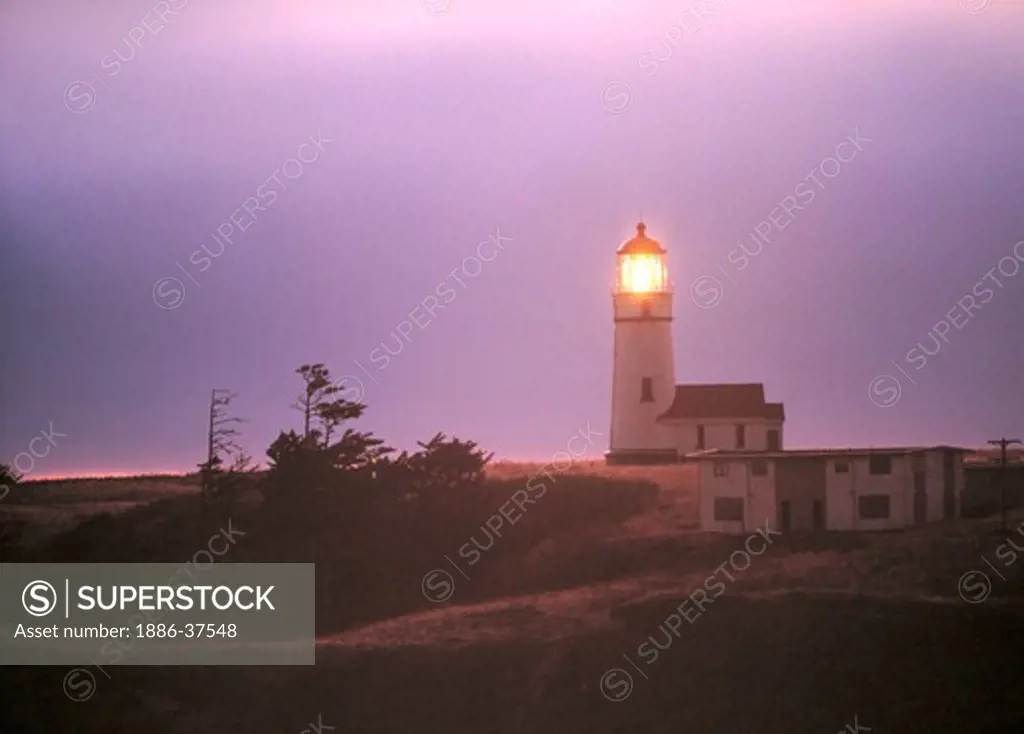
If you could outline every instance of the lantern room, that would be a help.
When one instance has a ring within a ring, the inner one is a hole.
[[[637,235],[623,244],[618,251],[618,271],[616,288],[617,292],[630,293],[662,293],[671,291],[668,275],[666,252],[657,241],[646,237],[646,225],[641,221],[637,226]]]

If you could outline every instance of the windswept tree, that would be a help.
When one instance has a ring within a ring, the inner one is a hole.
[[[271,488],[278,489],[288,486],[315,488],[327,486],[343,476],[343,472],[359,471],[371,466],[393,450],[371,433],[346,428],[338,439],[334,440],[336,433],[345,422],[360,418],[366,410],[365,404],[340,397],[343,388],[332,382],[328,367],[321,363],[303,365],[296,370],[305,385],[293,406],[303,414],[302,434],[293,431],[281,432],[268,449],[267,454],[271,461],[269,481]]]
[[[361,403],[349,401],[336,396],[342,392],[342,387],[331,381],[329,370],[323,363],[301,365],[296,371],[304,381],[304,391],[297,398],[293,407],[303,413],[303,439],[313,438],[321,447],[329,446],[333,431],[344,421],[357,419],[362,416],[366,406]]]
[[[236,441],[240,434],[237,426],[245,421],[228,413],[229,407],[238,394],[222,389],[214,389],[211,393],[207,443],[208,451],[206,460],[199,465],[203,501],[209,502],[236,489],[240,484],[240,475],[252,472],[251,459]]]

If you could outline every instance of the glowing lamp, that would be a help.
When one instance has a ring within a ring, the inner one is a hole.
[[[643,294],[668,292],[670,288],[666,260],[667,254],[658,241],[648,238],[645,233],[646,226],[642,222],[637,224],[637,236],[625,243],[618,249],[618,268],[617,291],[622,292]]]

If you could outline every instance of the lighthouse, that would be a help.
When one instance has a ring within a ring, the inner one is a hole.
[[[709,450],[781,451],[785,413],[783,403],[766,402],[763,383],[730,383],[676,384],[672,330],[673,318],[673,289],[668,277],[667,254],[659,242],[648,237],[641,221],[634,237],[621,245],[617,252],[617,276],[612,295],[614,334],[610,447],[605,457],[608,464],[657,464],[684,461]]]
[[[659,242],[647,236],[645,223],[637,223],[635,236],[621,245],[617,253],[617,277],[613,292],[614,345],[609,463],[659,463],[676,461],[678,456],[671,432],[657,420],[673,405],[676,391],[672,330],[673,312],[673,289],[668,277],[667,254]]]

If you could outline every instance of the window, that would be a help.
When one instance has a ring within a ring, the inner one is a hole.
[[[768,472],[767,460],[758,458],[751,461],[751,472],[753,476],[766,476]]]
[[[705,425],[697,425],[697,449],[701,450],[705,449]]]
[[[776,429],[771,429],[767,431],[767,451],[777,451],[781,450],[780,432]]]
[[[653,382],[651,377],[643,377],[641,383],[641,402],[654,402],[653,391]]]
[[[736,427],[736,448],[741,449],[745,448],[745,426],[742,424],[738,424]]]
[[[890,496],[887,494],[877,494],[875,495],[863,495],[858,498],[858,505],[859,517],[864,520],[875,519],[888,519],[890,516]]]
[[[714,504],[714,520],[717,522],[743,522],[744,518],[744,502],[743,498],[737,497],[716,497]]]
[[[729,474],[729,466],[728,462],[720,461],[713,462],[713,475],[716,477],[727,477]]]
[[[834,473],[839,474],[846,474],[850,473],[850,465],[849,461],[845,460],[835,460],[834,465]]]
[[[869,462],[871,475],[888,475],[892,473],[892,463],[890,455],[871,455]]]

